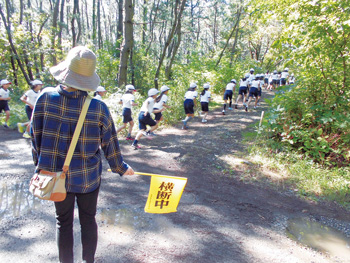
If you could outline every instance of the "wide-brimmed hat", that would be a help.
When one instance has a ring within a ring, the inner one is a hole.
[[[91,50],[86,47],[82,46],[78,46],[73,48],[69,51],[67,56],[65,60],[57,65],[50,68],[50,72],[57,81],[70,87],[85,91],[96,91],[97,87],[99,86],[100,80],[99,76],[95,73],[96,63],[96,56]]]

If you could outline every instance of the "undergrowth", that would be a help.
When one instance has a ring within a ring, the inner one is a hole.
[[[317,201],[333,201],[350,210],[350,169],[347,167],[333,167],[331,168],[320,165],[304,155],[291,151],[286,147],[262,136],[257,138],[254,144],[249,147],[250,158],[261,163],[264,169],[273,171],[282,175],[283,184],[294,191],[296,194],[305,198]]]

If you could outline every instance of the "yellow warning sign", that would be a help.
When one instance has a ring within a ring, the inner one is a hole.
[[[148,213],[171,213],[177,211],[177,207],[181,198],[184,189],[187,182],[187,178],[183,177],[177,177],[146,173],[135,172],[134,174],[151,176],[151,181],[149,193],[147,201],[144,210]],[[109,168],[108,171],[112,171]]]
[[[171,213],[177,211],[177,207],[181,198],[184,189],[187,182],[187,178],[167,176],[161,175],[152,174],[150,188],[148,198],[145,207],[145,212],[150,213]]]

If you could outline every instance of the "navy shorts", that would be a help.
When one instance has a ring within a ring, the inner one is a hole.
[[[209,110],[209,103],[207,102],[201,102],[201,110],[204,112],[208,112]]]
[[[141,111],[139,115],[139,129],[142,130],[146,130],[147,128],[147,126],[145,125],[154,126],[157,124],[151,117],[149,112],[145,117],[144,114],[146,112]]]
[[[287,79],[283,78],[281,80],[281,85],[286,85],[286,80]]]
[[[246,95],[247,93],[247,87],[243,87],[243,86],[239,88],[239,95]]]
[[[0,101],[0,114],[2,111],[6,111],[5,112],[10,110],[8,105],[8,101],[4,100],[2,101]]]
[[[186,115],[187,114],[194,114],[194,101],[190,99],[186,99],[184,102],[184,107]]]
[[[226,90],[224,94],[223,100],[224,99],[225,100],[229,99],[232,100],[233,93],[234,92],[230,90]]]
[[[127,123],[133,120],[132,117],[131,109],[129,108],[123,108],[123,114],[122,112],[123,118],[123,123]]]
[[[253,87],[250,89],[249,96],[250,97],[254,97],[252,96],[258,97],[258,88]]]
[[[265,78],[264,81],[265,84],[268,84],[269,83],[268,78]]]
[[[158,121],[160,120],[162,116],[162,112],[157,112],[159,113],[154,113],[155,115],[155,120]],[[160,110],[158,108],[154,108],[154,110]]]
[[[272,82],[272,84],[278,84],[280,82],[276,79],[273,79]]]
[[[31,120],[31,118],[33,110],[29,105],[26,105],[25,108],[26,113],[29,120]]]

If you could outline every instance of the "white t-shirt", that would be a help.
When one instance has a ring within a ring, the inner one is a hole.
[[[210,95],[211,95],[210,91],[205,91],[204,95],[201,95],[200,100],[200,102],[209,102]]]
[[[120,100],[121,100],[123,104],[122,103],[123,107],[122,105],[123,108],[127,108],[131,109],[132,107],[132,103],[133,103],[135,99],[134,95],[130,93],[127,93],[123,95]]]
[[[286,79],[289,75],[289,73],[284,71],[281,73],[281,78]]]
[[[163,109],[163,105],[167,103],[168,98],[166,94],[163,94],[159,102],[155,102],[154,107],[152,108],[156,109],[160,109],[159,110]]]
[[[144,112],[148,111],[148,113],[152,113],[153,112],[153,108],[155,101],[152,97],[148,97],[144,102],[142,105],[141,109],[139,110]]]
[[[251,87],[255,88],[259,88],[260,82],[260,80],[253,80],[251,83]]]
[[[0,87],[0,97],[3,98],[8,98],[9,96],[10,91],[7,89],[6,91],[4,88]]]
[[[35,105],[36,101],[40,94],[38,93],[40,92],[35,92],[35,91],[31,89],[32,90],[28,90],[24,95],[28,98],[26,99],[31,105]]]
[[[241,78],[240,83],[240,87],[247,87],[248,85],[248,80],[243,81]]]
[[[278,73],[273,73],[272,76],[272,80],[277,80],[278,78]]]
[[[184,97],[186,98],[184,99],[189,99],[193,100],[198,96],[198,92],[196,90],[194,91],[188,91],[186,92]]]
[[[226,86],[226,90],[233,91],[234,87],[235,89],[235,84],[233,83],[228,83]]]
[[[251,84],[251,82],[255,79],[255,75],[254,74],[250,74],[249,78],[248,79],[248,83]]]

